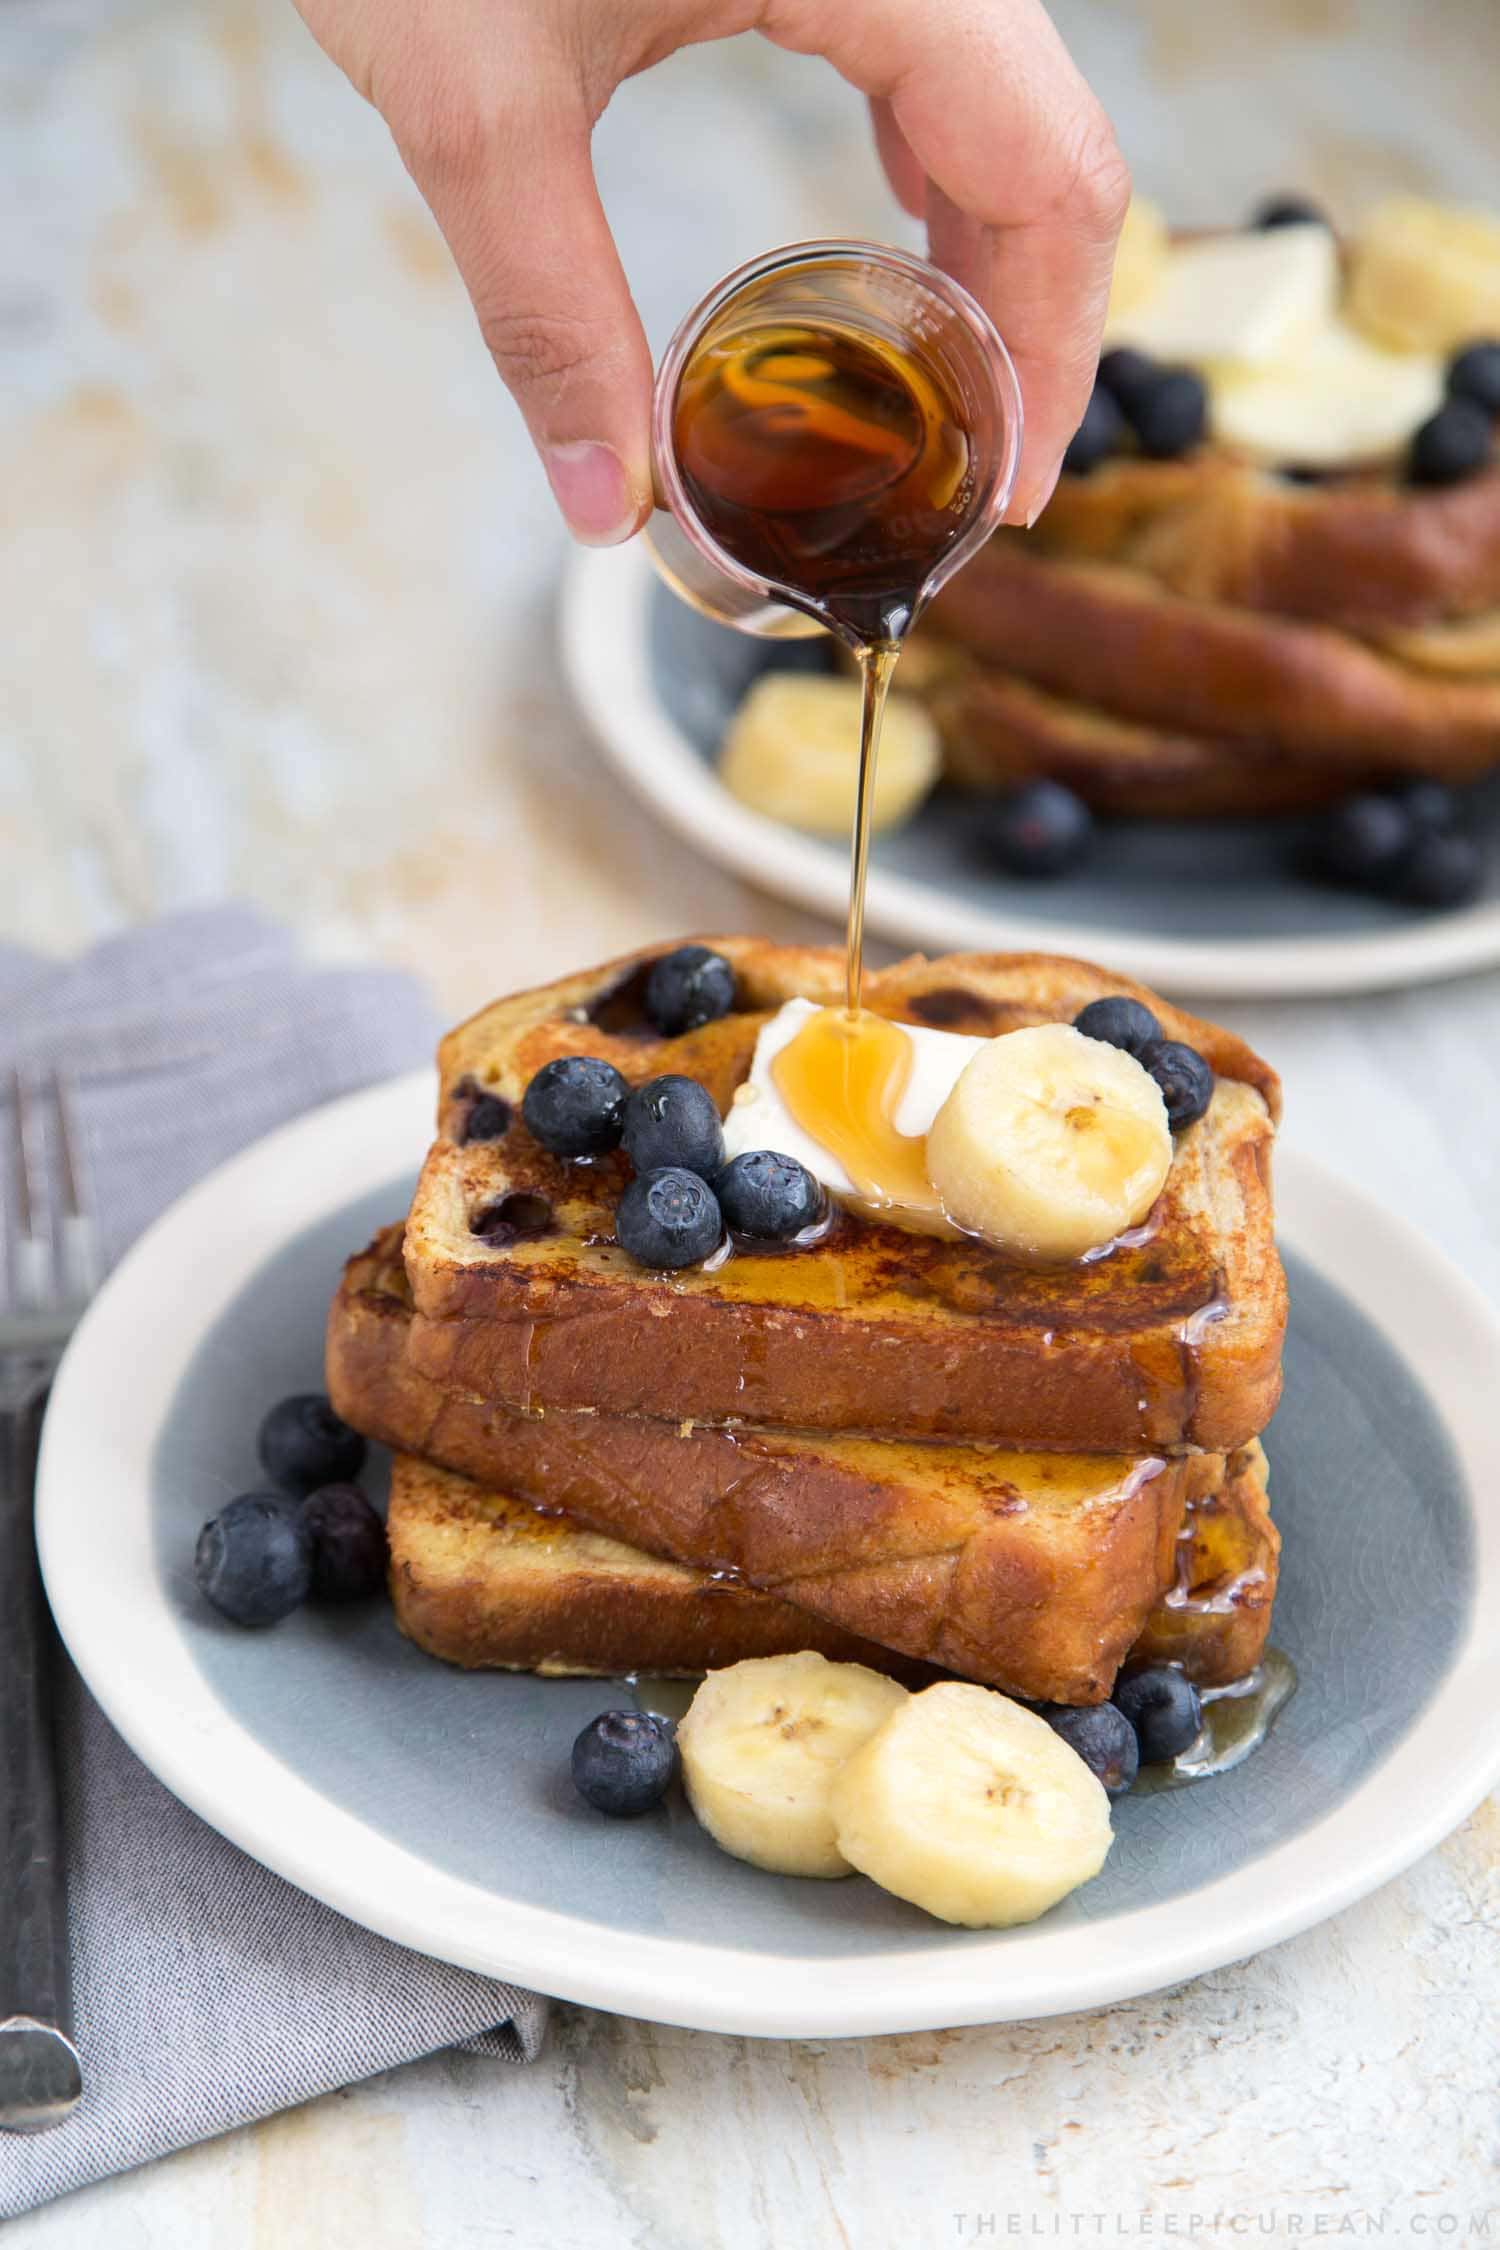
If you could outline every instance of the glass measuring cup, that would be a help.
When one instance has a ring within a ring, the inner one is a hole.
[[[963,465],[939,520],[924,516],[903,559],[911,579],[900,630],[974,552],[1002,520],[1013,486],[1022,437],[1022,402],[1012,362],[991,321],[967,291],[933,265],[905,251],[863,241],[826,240],[791,244],[750,262],[719,282],[683,320],[660,363],[654,395],[653,457],[658,505],[645,534],[661,576],[699,611],[740,630],[769,637],[802,637],[830,627],[848,641],[861,637],[829,612],[826,588],[819,593],[815,538],[802,546],[812,557],[799,582],[733,552],[708,521],[684,467],[678,422],[685,386],[712,355],[731,354],[746,335],[815,333],[873,354],[914,379],[919,393],[941,398],[964,447]],[[798,402],[790,396],[781,412],[795,416]],[[830,518],[826,510],[814,523],[815,532]]]

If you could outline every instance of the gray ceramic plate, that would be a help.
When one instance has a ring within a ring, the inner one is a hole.
[[[429,1085],[406,1080],[318,1113],[238,1159],[169,1214],[118,1272],[81,1330],[59,1379],[47,1430],[39,1521],[49,1590],[71,1652],[121,1732],[176,1791],[240,1844],[330,1903],[405,1943],[597,2005],[708,2028],[822,2036],[1044,2014],[1157,1987],[1290,1934],[1387,1877],[1464,1815],[1500,1765],[1492,1731],[1473,1724],[1500,1692],[1500,1527],[1471,1497],[1500,1490],[1500,1461],[1481,1400],[1496,1395],[1500,1345],[1489,1311],[1416,1236],[1290,1156],[1282,1185],[1294,1301],[1285,1401],[1267,1440],[1286,1557],[1274,1639],[1293,1658],[1302,1684],[1261,1751],[1218,1780],[1120,1804],[1115,1845],[1102,1877],[1028,1930],[972,1934],[941,1926],[861,1880],[830,1884],[771,1878],[720,1855],[678,1800],[636,1824],[611,1824],[583,1808],[566,1777],[572,1735],[621,1691],[605,1684],[460,1674],[423,1657],[399,1637],[384,1604],[355,1614],[299,1613],[267,1635],[235,1632],[197,1600],[188,1570],[196,1527],[226,1496],[257,1481],[254,1432],[269,1402],[319,1383],[323,1315],[343,1257],[403,1208],[430,1113]]]
[[[1498,870],[1485,896],[1458,912],[1424,912],[1317,887],[1294,872],[1302,832],[1292,820],[1109,823],[1086,870],[1062,882],[1021,884],[996,873],[975,849],[971,802],[941,790],[906,828],[876,841],[869,891],[869,927],[882,937],[928,950],[1034,948],[1106,958],[1118,969],[1176,990],[1223,996],[1331,992],[1416,983],[1500,962],[1500,780],[1472,793],[1471,817]],[[713,766],[729,715],[752,678],[765,667],[823,662],[817,643],[763,643],[707,622],[663,588],[639,544],[578,557],[564,592],[561,651],[571,684],[612,763],[661,818],[705,852],[763,888],[841,921],[847,882],[846,847],[801,834],[748,811],[719,785]]]

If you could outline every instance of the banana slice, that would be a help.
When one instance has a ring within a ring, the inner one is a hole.
[[[746,805],[776,820],[821,834],[847,836],[854,816],[859,757],[861,693],[857,681],[771,672],[757,680],[736,713],[726,737],[718,774],[726,787]],[[908,818],[935,784],[940,766],[937,732],[925,710],[911,697],[892,695],[887,704],[877,765],[872,818],[875,830],[889,829]]]
[[[1488,678],[1500,673],[1500,611],[1490,610],[1471,617],[1407,628],[1388,628],[1379,635],[1380,644],[1403,662],[1423,671],[1460,677]]]
[[[1063,1024],[1045,1024],[1001,1035],[985,1043],[965,1067],[932,1124],[926,1143],[927,1171],[949,1217],[960,1227],[1028,1257],[1047,1262],[1074,1259],[1109,1242],[1146,1216],[1167,1178],[1173,1155],[1165,1102],[1154,1080],[1134,1057]]]
[[[845,1760],[908,1698],[900,1685],[860,1665],[831,1663],[818,1653],[808,1651],[786,1656],[749,1659],[707,1675],[677,1731],[684,1779],[692,1809],[724,1851],[775,1873],[840,1878],[851,1871],[835,1840],[828,1793]]]
[[[1222,234],[1172,247],[1155,286],[1128,308],[1111,307],[1105,341],[1132,345],[1165,360],[1202,364],[1226,360],[1261,364],[1277,358],[1300,330],[1331,318],[1338,293],[1337,249],[1331,232],[1323,225],[1309,224],[1262,231]]]
[[[1394,351],[1423,351],[1443,355],[1474,339],[1500,332],[1500,221],[1486,212],[1408,197],[1389,200],[1374,211],[1352,248],[1347,299],[1348,316],[1374,341]]]
[[[911,1697],[848,1760],[833,1785],[832,1804],[838,1847],[850,1864],[887,1890],[947,1922],[973,1927],[1002,1927],[1033,1920],[1100,1870],[1113,1840],[1108,1797],[1102,1785],[1073,1749],[1039,1716],[994,1691],[964,1682],[939,1684]]]
[[[1214,436],[1263,462],[1321,468],[1378,460],[1403,452],[1418,426],[1439,407],[1443,393],[1442,364],[1434,355],[1392,352],[1373,343],[1355,329],[1335,319],[1303,335],[1269,366],[1248,368],[1221,367],[1210,372],[1211,419]]]
[[[1160,280],[1168,257],[1169,239],[1165,217],[1157,206],[1138,195],[1129,204],[1117,248],[1107,315],[1111,321],[1144,303]]]

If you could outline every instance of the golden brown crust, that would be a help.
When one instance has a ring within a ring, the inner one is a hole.
[[[1045,559],[999,537],[944,589],[929,612],[928,629],[956,642],[972,655],[1057,693],[1137,722],[1277,747],[1351,771],[1421,771],[1457,781],[1477,776],[1500,760],[1500,679],[1418,671],[1328,625],[1283,618],[1170,592],[1139,571],[1110,564]]]
[[[599,1413],[553,1412],[529,1420],[429,1380],[408,1347],[414,1330],[399,1266],[399,1230],[392,1230],[349,1266],[329,1321],[328,1385],[338,1412],[372,1437],[642,1549],[772,1594],[840,1630],[1026,1696],[1085,1702],[1102,1698],[1160,1591],[1171,1581],[1184,1505],[1223,1474],[1220,1458],[1139,1459],[1004,1455],[988,1448],[698,1428]]]
[[[388,1523],[391,1595],[399,1628],[428,1653],[466,1668],[502,1668],[555,1674],[688,1676],[747,1658],[809,1648],[834,1659],[893,1669],[901,1658],[786,1602],[592,1535],[567,1519],[545,1516],[531,1505],[406,1457],[398,1457],[393,1473]]]
[[[1420,625],[1439,618],[1463,617],[1500,605],[1500,469],[1439,491],[1400,486],[1388,477],[1366,476],[1304,487],[1219,455],[1163,463],[1126,459],[1106,464],[1086,478],[1064,477],[1027,544],[1043,554],[1128,565],[1189,599],[1364,630],[1378,625]]]
[[[392,1594],[399,1627],[427,1652],[463,1666],[609,1675],[633,1672],[690,1675],[749,1657],[813,1648],[836,1660],[866,1663],[916,1681],[930,1674],[879,1644],[847,1634],[804,1608],[590,1533],[565,1515],[544,1515],[523,1500],[399,1455],[393,1473],[389,1519]],[[1194,1497],[1178,1543],[1179,1569],[1169,1593],[1151,1609],[1129,1656],[1132,1662],[1177,1662],[1201,1686],[1223,1685],[1246,1674],[1258,1662],[1268,1628],[1279,1544],[1266,1507],[1264,1457],[1256,1447],[1237,1457],[1220,1484]],[[1044,1633],[1014,1632],[1011,1689],[1045,1700],[1070,1700],[1075,1681],[1040,1657]]]
[[[647,972],[671,945],[642,947],[601,965],[485,1006],[441,1040],[438,1057],[443,1092],[439,1130],[452,1132],[452,1090],[467,1075],[518,1099],[532,1071],[558,1051],[603,1053],[634,1082],[668,1067],[700,1077],[722,1105],[744,1074],[762,1017],[796,996],[837,1004],[844,994],[844,952],[834,946],[796,946],[754,937],[702,934],[688,940],[721,951],[735,967],[739,1003],[733,1014],[670,1042],[651,1032],[639,1004]],[[1262,1093],[1274,1121],[1280,1118],[1280,1082],[1271,1066],[1233,1033],[1172,1004],[1142,984],[1084,961],[1045,952],[915,954],[866,975],[865,1004],[879,1013],[990,1036],[1029,1024],[1069,1017],[1089,1001],[1111,993],[1135,996],[1154,1009],[1167,1035],[1198,1047],[1220,1077],[1234,1079]]]
[[[964,661],[955,650],[955,661],[932,677],[923,694],[942,737],[946,775],[959,786],[980,790],[1008,789],[1036,777],[1059,780],[1099,812],[1173,819],[1273,814],[1323,805],[1346,793],[1359,777],[1340,766],[1297,759],[1270,745],[1193,734],[1173,727],[1125,719],[1049,691],[997,668]]]
[[[1258,1664],[1266,1644],[1277,1587],[1281,1539],[1270,1515],[1267,1462],[1258,1442],[1231,1459],[1223,1486],[1191,1501],[1179,1536],[1174,1574],[1129,1656],[1132,1663],[1177,1663],[1201,1686],[1219,1686],[1245,1677]]]
[[[736,1256],[720,1267],[670,1275],[644,1271],[613,1245],[612,1210],[627,1176],[620,1158],[581,1168],[547,1157],[516,1120],[502,1140],[460,1145],[468,1086],[483,1085],[516,1105],[539,1064],[567,1051],[604,1054],[635,1082],[669,1069],[699,1078],[724,1108],[746,1071],[764,1012],[797,993],[834,1003],[842,993],[842,955],[742,939],[710,940],[736,963],[742,1009],[677,1041],[651,1035],[630,1000],[658,948],[487,1009],[442,1043],[443,1132],[430,1153],[407,1228],[405,1255],[418,1314],[410,1356],[429,1383],[525,1414],[539,1408],[598,1408],[612,1413],[1126,1453],[1232,1448],[1264,1427],[1278,1396],[1286,1294],[1272,1234],[1268,1157],[1280,1091],[1274,1073],[1238,1039],[1086,964],[1046,955],[917,957],[869,977],[870,1005],[899,1017],[981,1035],[1073,1015],[1102,993],[1134,993],[1155,1010],[1167,1033],[1203,1051],[1220,1080],[1208,1116],[1183,1134],[1148,1236],[1092,1264],[1045,1271],[1017,1266],[978,1244],[915,1236],[862,1221],[841,1221],[817,1251]],[[510,1192],[539,1196],[550,1218],[546,1234],[499,1250],[476,1237],[471,1222]]]

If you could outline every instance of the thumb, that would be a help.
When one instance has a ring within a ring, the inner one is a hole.
[[[638,529],[651,508],[650,422],[653,373],[650,352],[599,197],[591,161],[589,116],[582,102],[559,113],[534,102],[452,135],[424,135],[421,147],[402,145],[402,154],[453,252],[497,369],[522,412],[564,516],[576,537],[589,544],[614,545]]]

